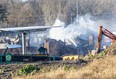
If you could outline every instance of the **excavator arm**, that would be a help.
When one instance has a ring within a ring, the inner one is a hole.
[[[100,52],[100,48],[102,39],[102,33],[103,35],[102,28],[104,27],[100,26],[98,30],[98,36],[96,46],[96,51],[97,53]]]
[[[100,48],[102,39],[103,34],[104,35],[108,37],[113,41],[111,42],[116,42],[116,35],[115,35],[111,32],[108,30],[103,28],[103,26],[99,26],[98,32],[98,36],[96,46],[96,52],[99,53],[100,52]]]

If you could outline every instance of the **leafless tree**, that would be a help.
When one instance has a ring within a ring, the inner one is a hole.
[[[21,0],[0,0],[0,5],[1,5],[5,8],[6,12],[6,17],[7,17],[6,21],[0,23],[1,26],[4,27],[15,27],[22,26],[39,25],[53,25],[56,19],[57,18],[63,21],[67,24],[69,24],[73,21],[77,14],[82,16],[89,13],[90,14],[94,16],[96,16],[108,14],[114,14],[115,16],[116,11],[116,7],[115,3],[116,1],[114,0],[29,0],[26,2],[21,2]]]

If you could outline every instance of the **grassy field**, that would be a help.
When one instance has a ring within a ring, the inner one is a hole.
[[[85,66],[80,67],[82,68],[74,67],[69,67],[69,68],[66,66],[56,66],[49,68],[45,67],[45,68],[40,69],[40,71],[32,75],[33,74],[29,75],[21,76],[13,75],[13,79],[116,79],[116,56],[107,56],[107,57],[96,59],[96,58],[91,62]]]

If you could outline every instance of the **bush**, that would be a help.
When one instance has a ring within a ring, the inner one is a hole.
[[[88,51],[88,55],[89,59],[92,59],[96,57],[90,53],[92,52]]]
[[[103,51],[99,53],[98,56],[101,57],[105,56],[107,54],[106,51]]]
[[[18,70],[18,74],[16,75],[24,75],[33,74],[37,72],[39,70],[40,70],[37,66],[33,65],[27,65],[22,68],[23,69]]]
[[[66,71],[70,70],[70,66],[64,65],[64,67],[63,67],[65,71]]]

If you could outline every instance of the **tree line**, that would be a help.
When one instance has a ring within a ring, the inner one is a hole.
[[[9,27],[18,27],[23,26],[40,25],[53,25],[54,22],[56,18],[59,18],[62,22],[63,20],[66,24],[70,24],[70,22],[72,22],[77,15],[77,14],[82,16],[89,13],[90,14],[94,16],[98,15],[96,16],[107,14],[111,14],[111,15],[116,13],[116,9],[115,0],[30,0],[23,2],[20,0],[0,0],[0,27],[4,27],[2,28]]]

